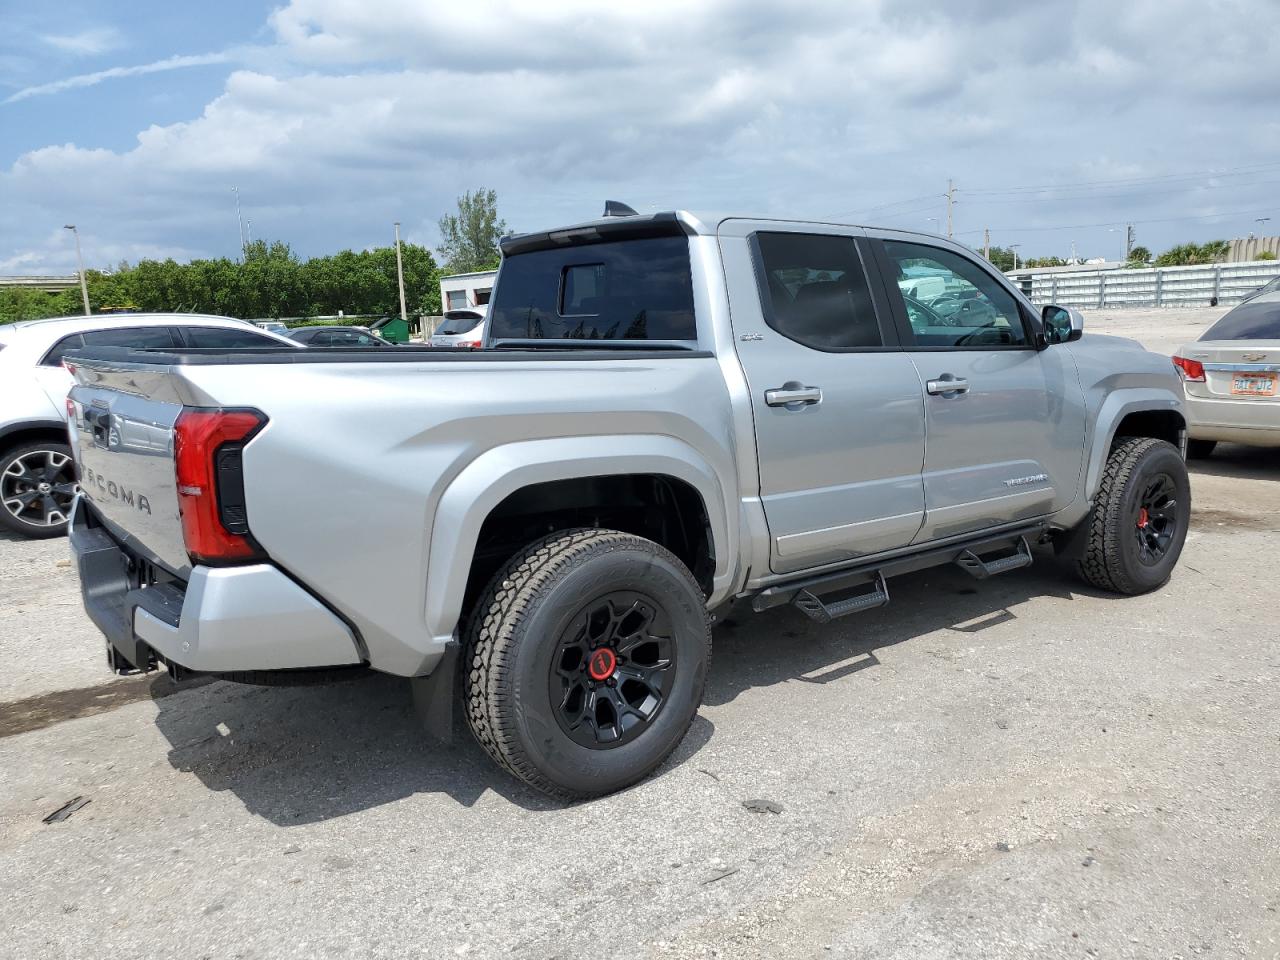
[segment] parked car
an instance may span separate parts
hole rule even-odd
[[[294,328],[287,335],[290,339],[309,346],[387,347],[391,345],[367,328],[354,326],[311,326]]]
[[[250,322],[260,329],[273,333],[283,335],[287,335],[289,329],[286,324],[280,321],[270,320],[255,320]]]
[[[66,351],[87,346],[123,346],[157,348],[197,347],[233,349],[293,342],[246,326],[244,322],[228,318],[180,314],[117,314],[40,320],[0,326],[0,494],[2,498],[0,525],[27,537],[48,537],[63,534],[76,486],[66,435],[66,395],[72,384],[72,376],[61,364]]]
[[[1280,293],[1262,294],[1234,307],[1195,341],[1180,348],[1172,360],[1182,377],[1189,423],[1188,455],[1201,458],[1210,456],[1219,441],[1280,447]]]
[[[480,348],[483,339],[485,323],[485,308],[468,308],[447,311],[429,340],[431,347]]]
[[[1256,288],[1242,296],[1241,303],[1247,302],[1255,298],[1263,295],[1280,293],[1280,276]]]
[[[981,580],[1032,564],[1034,544],[1053,543],[1093,587],[1130,596],[1164,585],[1182,549],[1190,517],[1182,391],[1171,363],[1128,339],[1084,335],[1080,313],[1051,305],[1038,312],[992,265],[964,246],[925,234],[774,220],[705,218],[681,212],[617,217],[506,239],[482,351],[318,351],[216,358],[89,347],[77,353],[73,432],[83,478],[71,533],[87,612],[108,638],[109,661],[119,670],[166,668],[259,683],[292,683],[368,669],[408,677],[429,730],[449,732],[458,670],[466,720],[494,761],[535,788],[566,801],[619,790],[657,769],[685,735],[699,706],[709,666],[711,620],[735,600],[758,611],[788,603],[819,623],[888,604],[890,576],[949,563]],[[926,263],[953,288],[980,290],[996,317],[985,328],[912,321],[897,281],[905,266]]]

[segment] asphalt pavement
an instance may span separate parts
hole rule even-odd
[[[1154,595],[1121,599],[1081,586],[1042,551],[1033,567],[981,583],[951,568],[891,580],[893,602],[885,608],[820,627],[793,610],[735,611],[717,628],[706,702],[678,753],[648,781],[609,798],[564,808],[526,789],[493,766],[462,730],[451,748],[429,741],[417,727],[405,682],[377,676],[326,687],[272,689],[213,682],[176,687],[164,678],[110,678],[99,637],[82,613],[64,542],[0,541],[0,852],[0,958],[606,957],[1089,958],[1280,957],[1280,637],[1275,615],[1280,566],[1280,452],[1227,447],[1193,469],[1194,525],[1173,580]]]

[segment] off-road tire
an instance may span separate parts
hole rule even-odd
[[[1180,554],[1188,528],[1191,505],[1190,487],[1185,464],[1177,449],[1166,441],[1150,438],[1125,438],[1117,441],[1108,456],[1090,514],[1086,519],[1082,549],[1075,563],[1076,571],[1084,581],[1100,589],[1127,595],[1136,595],[1152,591],[1166,583]],[[1165,473],[1173,480],[1178,508],[1177,523],[1169,547],[1159,562],[1149,565],[1141,563],[1135,534],[1144,479]]]
[[[1206,459],[1210,457],[1214,451],[1218,442],[1214,440],[1189,439],[1187,443],[1187,459]]]
[[[700,705],[712,646],[704,596],[687,568],[664,547],[641,537],[612,530],[578,529],[558,532],[525,547],[497,572],[483,593],[470,620],[463,656],[463,697],[468,724],[478,742],[500,766],[539,791],[565,802],[608,794],[636,783],[658,767],[684,738]],[[620,589],[640,591],[662,606],[670,622],[676,653],[669,694],[646,728],[636,738],[609,749],[592,749],[575,742],[562,728],[548,692],[548,677],[557,644],[576,614],[597,598]]]

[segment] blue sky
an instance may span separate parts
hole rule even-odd
[[[1135,222],[1139,242],[1158,250],[1175,242],[1280,230],[1280,5],[1270,0],[1086,0],[1032,4],[1010,0],[812,0],[801,7],[758,0],[608,4],[593,0],[448,4],[409,0],[281,0],[281,4],[168,2],[23,4],[0,2],[0,273],[66,272],[75,261],[63,223],[79,223],[89,264],[106,267],[123,259],[236,255],[240,239],[231,188],[237,185],[255,236],[287,240],[304,256],[386,243],[397,218],[410,239],[434,245],[436,220],[465,189],[494,187],[510,226],[532,229],[594,216],[608,197],[645,209],[677,207],[851,220],[927,230],[942,229],[946,180],[956,179],[956,237],[977,247],[987,226],[995,242],[1032,254],[1118,255],[1124,222]]]

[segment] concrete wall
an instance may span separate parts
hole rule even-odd
[[[1018,278],[1017,282],[1035,303],[1084,308],[1120,307],[1207,306],[1213,301],[1224,305],[1240,302],[1241,297],[1280,275],[1280,261],[1254,261],[1242,263],[1105,271],[1082,271]]]
[[[1255,261],[1260,253],[1265,251],[1275,254],[1280,258],[1280,236],[1240,239],[1231,241],[1230,250],[1227,261],[1233,263]]]

